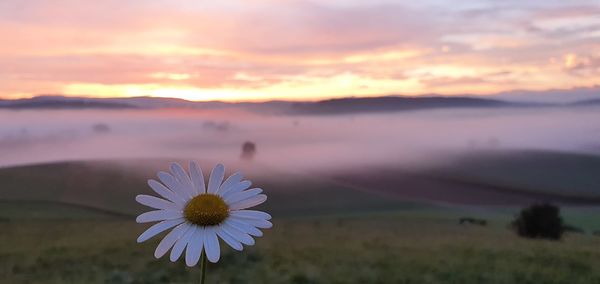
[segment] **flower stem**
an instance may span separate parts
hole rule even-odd
[[[201,255],[201,273],[200,284],[205,284],[206,272],[207,262],[207,258],[204,252],[202,252]]]

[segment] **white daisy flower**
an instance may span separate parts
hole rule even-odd
[[[220,249],[218,237],[235,250],[241,251],[244,245],[253,245],[255,242],[253,238],[262,236],[260,229],[272,228],[271,215],[264,212],[245,209],[264,203],[267,198],[259,187],[250,189],[251,182],[243,179],[242,174],[238,172],[230,176],[224,182],[224,166],[220,164],[216,165],[212,171],[206,189],[204,178],[201,170],[195,162],[190,162],[190,176],[177,162],[170,165],[171,173],[159,171],[158,176],[160,182],[153,180],[148,181],[149,186],[163,198],[147,195],[136,195],[136,201],[146,206],[157,209],[140,215],[135,220],[139,223],[158,222],[141,234],[137,240],[141,243],[169,229],[173,228],[162,240],[157,247],[154,256],[159,259],[171,249],[170,260],[174,262],[178,260],[185,250],[185,260],[187,265],[191,267],[196,265],[200,259],[203,251],[209,261],[216,263],[220,257]]]

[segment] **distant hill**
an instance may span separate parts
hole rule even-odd
[[[75,98],[60,96],[40,96],[28,99],[5,100],[0,101],[0,108],[11,109],[76,109],[99,108],[105,109],[128,108],[135,108],[135,105],[115,101],[96,98]]]
[[[412,97],[401,96],[355,97],[323,100],[314,102],[270,101],[262,102],[233,102],[211,101],[198,102],[175,98],[147,97],[115,98],[101,98],[69,97],[57,95],[44,95],[27,99],[7,100],[0,100],[0,109],[88,109],[92,108],[107,109],[150,109],[173,108],[200,109],[241,109],[260,113],[283,114],[339,114],[407,111],[446,108],[486,108],[509,107],[568,107],[600,105],[600,98],[596,98],[566,103],[519,102],[496,99],[470,96],[440,96],[436,95]]]
[[[218,101],[198,102],[175,98],[149,97],[113,98],[95,98],[71,97],[56,95],[42,95],[36,97],[24,99],[10,100],[0,100],[0,109],[85,109],[96,108],[105,109],[110,108],[117,109],[121,108],[126,109],[134,108],[139,109],[183,108],[204,109],[243,108],[253,111],[266,112],[282,112],[290,106],[291,102],[280,101],[254,102],[231,103]]]
[[[554,104],[570,104],[574,102],[596,99],[600,99],[600,85],[595,86],[566,89],[556,89],[536,91],[518,90],[508,91],[490,95],[488,96],[489,98],[500,99],[516,102],[532,102]]]
[[[417,110],[439,108],[469,108],[518,106],[522,105],[498,100],[466,97],[410,97],[390,96],[388,97],[362,98],[347,98],[326,100],[317,102],[294,103],[291,108],[292,113],[311,114],[335,114],[346,113],[369,112],[381,112],[400,111]]]
[[[600,98],[596,99],[593,99],[578,101],[571,104],[569,105],[576,106],[599,106],[600,104]]]
[[[231,104],[227,103],[218,101],[204,102],[197,102],[176,98],[150,97],[132,97],[130,98],[114,98],[106,99],[113,102],[126,104],[134,106],[140,108],[148,109],[167,108],[209,108],[213,109],[227,107]]]

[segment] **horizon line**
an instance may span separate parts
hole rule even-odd
[[[154,96],[150,95],[132,96],[97,96],[82,94],[33,94],[10,98],[4,98],[0,95],[0,100],[11,101],[23,100],[47,97],[77,98],[84,99],[126,99],[145,98],[168,99],[175,99],[189,102],[224,103],[257,103],[280,102],[316,102],[340,99],[347,99],[351,98],[355,99],[368,98],[395,97],[413,98],[424,97],[494,97],[513,94],[511,93],[525,93],[540,94],[553,92],[585,90],[600,89],[600,84],[595,84],[590,86],[579,86],[568,88],[553,88],[540,90],[530,89],[516,89],[491,93],[480,94],[474,93],[454,93],[450,94],[436,93],[404,94],[395,93],[385,94],[358,95],[333,96],[329,97],[325,96],[321,98],[293,99],[285,99],[275,98],[250,100],[246,99],[228,99],[220,100],[216,99],[200,100],[196,100],[174,96]]]

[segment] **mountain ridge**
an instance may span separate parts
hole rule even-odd
[[[296,113],[317,114],[322,114],[326,113],[331,114],[365,112],[385,112],[443,108],[472,107],[498,107],[517,106],[519,104],[498,100],[468,97],[445,97],[437,96],[415,97],[388,96],[384,97],[364,98],[351,98],[331,99],[317,102],[305,103],[294,103],[292,106],[292,112]]]
[[[0,98],[0,109],[88,109],[92,108],[105,109],[156,109],[170,108],[213,109],[238,108],[265,113],[292,114],[337,114],[375,112],[391,112],[432,109],[447,108],[487,108],[510,107],[573,107],[595,105],[600,105],[600,98],[583,99],[568,103],[551,103],[514,101],[499,99],[495,97],[457,96],[444,96],[433,94],[425,96],[405,96],[395,95],[371,97],[352,97],[336,98],[317,101],[286,101],[278,100],[258,102],[191,101],[177,98],[153,97],[103,98],[75,97],[56,95],[43,95],[30,98],[10,100]]]

